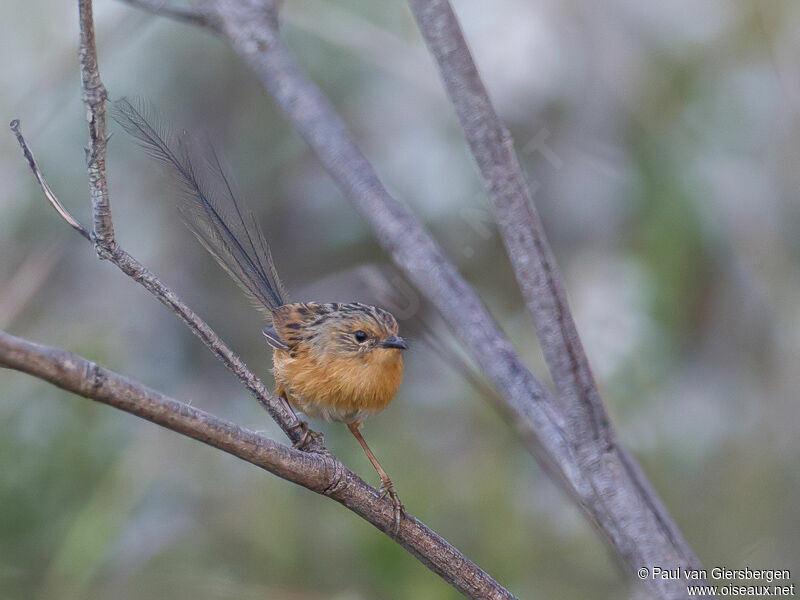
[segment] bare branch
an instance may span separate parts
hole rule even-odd
[[[494,109],[452,8],[448,0],[408,0],[420,29],[438,65],[441,76],[465,133],[470,148],[485,181],[505,245],[526,303],[534,319],[543,352],[556,387],[558,398],[570,423],[568,433],[584,465],[603,456],[606,448],[615,446],[614,434],[569,308],[563,282],[514,150],[513,140]],[[617,515],[617,527],[611,532],[612,542],[625,558],[632,571],[644,565],[669,564],[687,569],[699,567],[699,563],[633,458],[620,448],[617,458],[626,471],[626,478],[646,510],[627,513],[632,525],[625,527],[622,512]],[[625,551],[632,538],[636,547]],[[634,527],[640,533],[633,538]]]
[[[16,369],[46,380],[64,389],[121,409],[230,453],[291,481],[334,499],[392,537],[421,562],[466,596],[472,598],[513,599],[513,595],[447,542],[412,516],[407,515],[397,528],[391,503],[332,456],[318,440],[312,438],[305,446],[307,453],[287,447],[160,394],[67,351],[38,345],[0,331],[0,366]],[[80,0],[81,30],[81,65],[84,94],[88,108],[90,135],[88,154],[90,186],[93,203],[94,233],[92,237],[66,210],[49,187],[22,135],[17,121],[10,124],[27,160],[47,198],[65,220],[94,244],[101,258],[107,259],[147,289],[181,318],[190,328],[239,378],[293,441],[298,442],[303,438],[297,417],[287,404],[274,397],[229,347],[174,293],[116,243],[112,224],[105,169],[105,90],[98,74],[90,1]]]
[[[183,23],[201,26],[212,31],[217,31],[219,27],[214,14],[200,8],[178,7],[173,6],[166,0],[120,0],[124,3],[155,15],[165,17]]]
[[[106,253],[112,250],[115,244],[105,172],[105,166],[107,139],[106,134],[105,103],[107,99],[107,92],[100,78],[95,43],[92,7],[92,0],[79,0],[80,45],[79,54],[83,99],[87,109],[87,118],[89,129],[89,141],[87,149],[87,160],[93,215],[93,235],[96,249],[100,257],[104,258]]]
[[[181,298],[165,285],[143,265],[121,248],[117,243],[113,241],[113,249],[105,251],[104,257],[145,288],[180,318],[191,330],[240,380],[295,444],[302,439],[302,433],[298,426],[300,422],[296,415],[289,407],[271,394],[261,380],[254,375],[243,361],[225,343]],[[65,220],[88,239],[85,228],[64,208],[47,183],[33,156],[20,130],[18,120],[11,124],[25,156],[48,200]],[[327,452],[319,440],[309,437],[304,449],[316,452]],[[97,171],[105,181],[105,167]],[[109,221],[111,216],[108,212]]]
[[[55,195],[47,183],[36,162],[34,157],[23,136],[21,130],[21,125],[19,119],[15,119],[10,122],[10,128],[15,135],[22,150],[23,154],[47,199],[53,207],[65,221],[87,240],[91,242],[91,236],[85,227],[67,211]]]
[[[495,112],[448,0],[409,0],[421,31],[438,65],[440,74],[454,106],[472,152],[487,186],[504,242],[528,307],[534,318],[544,354],[554,380],[560,401],[564,403],[573,424],[581,422],[580,430],[571,430],[576,442],[609,440],[607,416],[569,309],[561,277],[531,196],[530,190],[517,160],[511,136]]]
[[[171,398],[65,350],[40,345],[0,331],[0,366],[28,373],[73,393],[109,405],[226,452],[262,468],[282,478],[334,499],[388,535],[394,528],[394,518],[390,503],[378,499],[377,492],[332,456],[305,452],[290,448],[230,422]],[[513,595],[442,538],[409,514],[402,522],[396,541],[447,582],[469,598],[513,599]]]
[[[217,0],[214,4],[222,35],[249,66],[348,197],[354,202],[393,261],[441,312],[459,340],[505,400],[524,439],[535,435],[563,474],[582,510],[617,550],[629,569],[655,565],[700,566],[631,457],[619,446],[599,403],[591,403],[573,413],[538,382],[497,326],[471,287],[466,283],[407,207],[389,194],[353,140],[349,130],[319,89],[301,72],[285,48],[278,34],[277,3],[273,0]],[[652,592],[663,598],[686,598],[686,589],[681,581],[648,581]],[[504,129],[490,149],[504,148],[507,156],[511,141]],[[531,255],[515,253],[515,262]],[[559,318],[552,323],[557,327],[564,321]],[[503,219],[515,218],[510,210]]]
[[[96,248],[100,257],[110,260],[124,272],[142,285],[183,320],[186,324],[205,344],[242,382],[294,443],[304,440],[304,449],[319,452],[327,452],[319,439],[307,437],[303,438],[299,419],[289,407],[269,392],[261,381],[249,369],[246,365],[198,315],[171,290],[161,282],[146,268],[117,244],[114,235],[108,195],[105,164],[106,136],[105,102],[107,95],[99,75],[94,37],[91,0],[79,0],[79,8],[81,31],[80,56],[83,91],[89,117],[89,130],[90,134],[88,168],[94,219],[94,239]],[[24,147],[24,141],[19,133],[18,138]],[[30,154],[32,169],[36,165]]]

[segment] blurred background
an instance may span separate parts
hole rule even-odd
[[[798,568],[800,564],[800,368],[800,205],[796,198],[800,179],[800,5],[790,0],[759,2],[617,0],[601,3],[554,0],[455,0],[456,10],[496,106],[511,131],[564,276],[580,331],[620,437],[637,457],[705,567]],[[0,596],[5,599],[440,599],[458,595],[383,535],[344,509],[227,455],[18,373],[2,371],[0,375]],[[395,279],[403,328],[412,334],[406,379],[392,407],[365,426],[365,435],[394,480],[407,507],[522,598],[620,598],[627,585],[598,535],[538,467],[484,399],[424,342],[417,323],[423,315],[436,340],[453,345],[451,337],[412,291]],[[283,33],[296,58],[330,97],[390,190],[409,204],[478,292],[535,372],[547,381],[532,322],[522,303],[465,141],[405,3],[375,3],[364,0],[293,0],[285,5]],[[352,300],[363,269],[388,262],[365,224],[226,44],[201,31],[143,14],[111,0],[98,0],[96,14],[101,73],[112,98],[143,95],[175,125],[208,133],[264,227],[280,271],[294,299]],[[0,328],[39,342],[69,349],[191,404],[282,440],[265,413],[187,329],[143,289],[106,263],[47,206],[8,130],[0,139]],[[79,91],[76,3],[48,0],[33,4],[1,1],[0,104],[1,120],[19,119],[54,192],[81,221],[90,221],[83,151],[87,131]],[[114,124],[107,165],[118,241],[188,301],[271,386],[261,318],[179,222],[171,201],[175,194],[158,169]],[[316,423],[334,452],[370,482],[378,481],[357,444],[342,425]]]

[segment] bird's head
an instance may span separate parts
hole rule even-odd
[[[408,349],[407,343],[399,334],[399,328],[396,319],[388,312],[379,308],[359,303],[330,303],[326,304],[311,304],[289,305],[276,309],[274,320],[277,331],[289,345],[302,344],[319,357],[382,360],[391,360],[399,358],[400,351]]]
[[[399,335],[399,328],[396,320],[389,312],[375,307],[357,303],[334,305],[330,313],[323,314],[310,325],[310,332],[314,331],[311,346],[318,355],[333,354],[340,358],[348,357],[355,358],[381,358],[390,359],[397,356],[399,352],[408,348],[407,344]]]

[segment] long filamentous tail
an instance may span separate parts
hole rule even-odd
[[[125,130],[135,138],[149,155],[167,166],[177,178],[182,192],[178,208],[186,224],[204,246],[266,316],[271,318],[271,310],[290,301],[278,276],[269,247],[260,226],[249,208],[237,199],[214,151],[210,145],[200,143],[185,133],[177,134],[170,128],[162,125],[157,116],[141,102],[133,103],[125,98],[114,104],[112,116]]]

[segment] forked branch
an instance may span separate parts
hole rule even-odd
[[[282,478],[334,499],[385,533],[389,533],[394,527],[394,516],[390,502],[377,502],[376,491],[332,456],[300,451],[276,442],[235,424],[173,399],[66,350],[40,345],[0,331],[0,366],[17,370],[47,381],[65,390],[114,407],[238,457]],[[406,515],[396,541],[468,598],[513,599],[513,595],[442,538],[412,516]]]
[[[302,452],[285,446],[158,393],[67,351],[38,345],[0,331],[0,366],[15,369],[49,381],[62,388],[121,409],[235,455],[286,479],[333,498],[393,538],[420,561],[467,597],[509,599],[514,596],[447,542],[412,516],[408,514],[397,531],[391,501],[379,498],[376,490],[365,483],[330,454],[318,440],[312,439],[305,447],[309,452]],[[93,214],[92,234],[70,214],[49,187],[24,138],[18,120],[10,123],[26,159],[50,203],[71,226],[94,244],[100,258],[107,259],[143,286],[180,317],[228,368],[232,370],[293,441],[298,442],[302,436],[295,413],[284,403],[275,398],[229,347],[171,290],[117,244],[114,234],[106,177],[105,91],[98,71],[90,0],[79,0],[81,36],[80,58],[83,88],[90,134],[87,155]]]
[[[300,421],[289,407],[271,394],[260,380],[211,328],[183,300],[133,257],[121,248],[115,238],[107,182],[105,161],[107,140],[106,131],[106,107],[107,93],[100,77],[95,42],[91,0],[79,0],[80,48],[79,53],[83,94],[89,128],[87,154],[90,194],[92,201],[93,227],[92,237],[98,256],[111,262],[144,287],[175,313],[240,380],[294,443],[301,441]],[[73,228],[78,221],[70,216],[46,184],[19,130],[17,121],[17,138],[48,199]],[[327,452],[318,439],[310,439],[304,448],[318,452]]]
[[[251,69],[344,192],[358,208],[393,261],[439,310],[461,343],[502,396],[523,438],[537,437],[548,456],[546,462],[556,465],[582,510],[614,548],[630,572],[644,566],[699,567],[698,562],[632,457],[619,445],[599,399],[569,314],[555,263],[540,231],[530,229],[540,225],[529,201],[524,183],[515,178],[512,142],[488,103],[471,59],[447,1],[411,3],[426,39],[435,37],[437,28],[445,30],[436,43],[428,42],[434,52],[452,53],[453,64],[442,67],[445,80],[456,82],[451,92],[468,106],[472,100],[480,103],[467,118],[477,118],[482,151],[493,153],[485,166],[505,168],[489,180],[504,203],[496,213],[505,237],[522,236],[522,242],[508,246],[527,299],[543,286],[543,296],[532,299],[546,308],[545,330],[541,340],[557,381],[559,396],[552,395],[528,369],[474,292],[405,205],[389,194],[337,113],[316,85],[302,72],[288,52],[278,32],[278,2],[274,0],[215,0],[205,3],[197,21],[222,35]],[[648,580],[649,591],[661,598],[686,598],[686,587],[680,580]],[[125,0],[153,12],[154,7],[148,0]],[[577,386],[585,386],[578,397],[583,404],[574,403]],[[516,228],[513,219],[522,220]],[[461,79],[464,73],[473,80]]]
[[[610,504],[608,509],[617,513],[607,530],[631,570],[660,563],[673,556],[682,569],[698,569],[699,562],[634,459],[617,442],[568,304],[564,284],[533,201],[532,194],[515,154],[513,140],[494,108],[449,0],[409,0],[414,16],[438,67],[441,77],[461,124],[471,151],[486,185],[505,246],[519,285],[535,324],[544,355],[556,388],[558,401],[570,424],[567,430],[580,462],[589,468],[600,457],[610,454],[623,470],[632,492],[643,502],[645,509],[630,513],[626,505],[621,511]],[[635,531],[636,552],[623,550]],[[597,479],[597,489],[604,485],[603,479]]]

